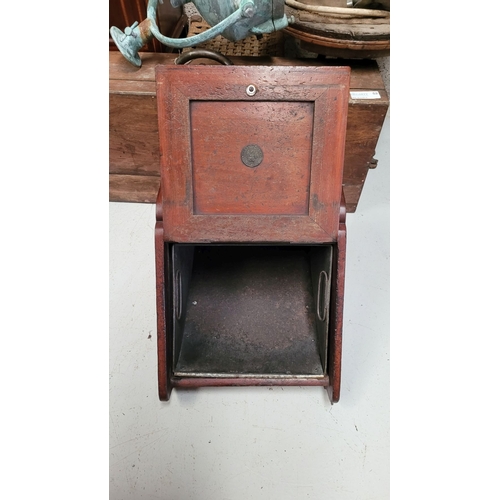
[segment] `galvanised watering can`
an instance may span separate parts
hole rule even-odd
[[[147,19],[139,23],[135,22],[132,26],[125,28],[124,32],[115,27],[110,28],[110,33],[116,45],[127,60],[135,66],[140,67],[142,63],[137,52],[154,37],[165,45],[178,49],[189,47],[208,41],[216,36],[221,35],[231,41],[241,40],[251,35],[259,35],[283,29],[294,20],[286,16],[284,6],[285,0],[171,0],[172,7],[178,7],[191,1],[211,28],[202,33],[186,38],[171,38],[163,36],[159,31],[156,21],[156,13],[158,0],[149,0],[147,8]]]

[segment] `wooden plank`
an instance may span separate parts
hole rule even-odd
[[[148,203],[155,203],[160,185],[160,176],[132,175],[109,174],[109,202],[125,202]]]
[[[142,62],[141,68],[137,68],[127,61],[120,52],[109,51],[109,80],[144,80],[155,81],[155,66],[161,64],[173,64],[177,54],[164,53],[139,52]]]
[[[159,148],[157,114],[156,96],[124,95],[110,94],[109,99],[110,103],[109,116],[109,172],[117,174],[132,174],[159,175],[160,171],[159,160]]]
[[[341,381],[342,347],[343,316],[344,302],[346,249],[346,235],[345,214],[343,214],[340,221],[337,244],[335,248],[335,261],[334,265],[335,269],[332,274],[335,278],[334,293],[332,293],[331,301],[332,321],[330,322],[329,343],[329,353],[328,372],[330,383],[327,389],[328,394],[332,404],[338,402],[340,397]]]
[[[363,178],[359,180],[356,184],[344,184],[343,187],[344,193],[346,198],[346,211],[353,214],[356,210],[358,202],[360,198],[366,177],[366,175],[363,175]],[[347,200],[351,201],[347,204]]]
[[[231,61],[236,65],[244,65],[253,66],[257,65],[268,66],[323,66],[348,65],[351,69],[351,89],[357,89],[384,90],[384,84],[376,62],[372,60],[343,60],[337,63],[333,60],[309,59],[292,59],[280,57],[240,56],[230,56]],[[159,65],[174,65],[177,54],[140,53],[143,67],[137,68],[131,65],[119,52],[109,52],[109,80],[148,81],[155,82],[155,68]],[[212,65],[219,65],[219,63],[212,61]],[[203,64],[208,64],[208,60],[204,60]],[[196,64],[196,59],[189,64]]]
[[[343,180],[347,209],[351,213],[354,204],[359,199],[376,147],[384,121],[388,106],[382,102],[374,99],[371,103],[366,101],[358,104],[350,103],[347,122],[345,160]]]
[[[156,97],[156,87],[155,82],[148,81],[124,80],[109,80],[109,94],[133,95],[150,96]]]

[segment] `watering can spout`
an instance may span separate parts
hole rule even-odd
[[[139,24],[137,21],[123,31],[113,26],[110,30],[111,37],[123,56],[134,66],[141,67],[142,62],[138,53],[140,49],[152,39],[153,35],[151,31],[151,24],[149,18]]]
[[[241,40],[253,34],[269,33],[287,27],[289,20],[284,12],[284,0],[222,0],[171,0],[172,6],[178,7],[192,1],[202,16],[212,27],[202,33],[186,38],[170,38],[162,35],[156,23],[156,11],[159,0],[149,0],[147,8],[147,19],[140,23],[136,22],[122,31],[116,27],[109,29],[112,39],[124,57],[135,66],[140,67],[142,63],[138,51],[154,37],[165,45],[178,49],[194,46],[207,41],[219,35],[233,41]]]

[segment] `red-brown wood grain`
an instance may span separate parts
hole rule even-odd
[[[328,372],[330,383],[327,390],[330,400],[332,404],[338,402],[340,397],[341,379],[342,349],[343,313],[344,301],[345,274],[346,252],[346,226],[345,221],[346,217],[345,202],[343,199],[342,208],[340,216],[340,222],[337,243],[335,250],[335,264],[332,274],[335,281],[335,288],[332,294],[330,310],[331,314],[329,337]]]
[[[228,386],[322,386],[327,387],[329,383],[329,376],[316,378],[300,377],[287,378],[257,377],[252,377],[240,376],[238,377],[174,377],[172,380],[172,386],[179,388],[193,388],[213,386],[217,387]]]
[[[168,313],[168,307],[170,295],[170,281],[168,278],[170,275],[170,265],[168,255],[168,245],[165,244],[163,234],[162,210],[157,208],[161,206],[162,198],[160,190],[157,199],[157,203],[155,233],[155,254],[156,288],[157,330],[157,355],[158,385],[159,399],[166,402],[170,397],[172,386],[170,381],[172,374],[172,364],[171,347],[172,343],[171,324],[171,319]],[[167,247],[167,255],[165,255],[165,247]]]
[[[158,133],[156,95],[145,98],[141,95],[127,95],[111,94],[109,98],[110,107],[109,120],[109,156],[110,160],[109,171],[112,174],[131,175],[135,174],[152,176],[158,173],[157,161],[159,156]],[[136,115],[133,120],[124,119],[128,109],[141,107],[141,113]],[[156,143],[150,143],[150,137],[156,137]]]
[[[312,67],[158,66],[157,71],[157,92],[162,184],[164,188],[163,218],[166,241],[185,242],[243,242],[247,241],[288,242],[327,242],[336,240],[341,194],[350,69],[346,67]],[[270,190],[265,189],[266,171],[260,177],[260,183],[252,185],[254,176],[242,174],[236,183],[224,182],[228,169],[248,168],[234,160],[241,152],[241,146],[256,137],[260,140],[260,147],[277,162],[281,144],[293,151],[286,161],[280,157],[275,180]],[[259,124],[258,112],[274,107],[274,116],[283,118],[290,109],[307,122],[303,126],[297,120],[277,127],[265,111]],[[246,89],[249,84],[257,87],[256,96],[247,96]],[[240,198],[248,198],[251,193],[255,199],[246,209]],[[290,175],[292,179],[305,176],[296,186],[286,178]],[[299,189],[297,198],[292,197],[294,189]],[[248,111],[253,105],[257,105],[256,111]],[[209,113],[218,116],[211,121]],[[262,208],[254,210],[256,204]],[[308,174],[311,180],[306,184]]]
[[[191,104],[191,121],[194,204],[194,214],[271,214],[308,215],[314,105],[309,102],[274,102],[270,101],[240,102],[197,101]],[[263,154],[262,163],[252,169],[242,162],[241,153],[247,145],[259,145]]]

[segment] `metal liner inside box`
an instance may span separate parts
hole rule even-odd
[[[174,244],[172,248],[173,344],[173,357],[174,377],[235,377],[242,376],[284,378],[302,377],[321,378],[327,373],[328,332],[333,250],[332,245],[202,245]]]

